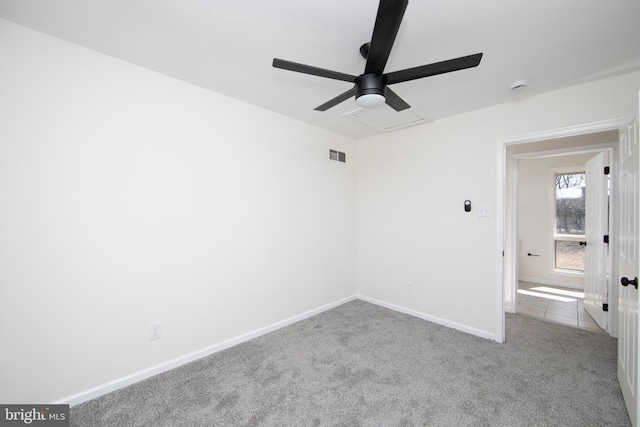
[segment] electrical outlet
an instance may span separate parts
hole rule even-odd
[[[486,207],[481,206],[478,210],[478,217],[489,217],[489,209]]]
[[[160,321],[155,323],[151,323],[149,326],[149,338],[148,336],[149,341],[159,339],[161,338],[161,325]]]
[[[413,293],[413,283],[410,281],[408,281],[406,285],[406,292],[409,293]]]

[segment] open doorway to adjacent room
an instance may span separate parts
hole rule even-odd
[[[518,177],[517,187],[518,301],[516,312],[591,330],[602,330],[597,323],[607,324],[601,319],[591,317],[599,314],[585,310],[585,280],[587,274],[604,274],[597,282],[607,281],[606,270],[597,273],[592,269],[585,272],[586,256],[591,247],[587,247],[586,227],[587,218],[593,220],[595,212],[587,212],[587,208],[593,210],[593,203],[586,203],[587,187],[586,167],[602,150],[562,154],[541,154],[531,153],[516,157]],[[608,265],[607,251],[599,255],[605,257],[599,261],[603,265]]]
[[[601,153],[606,153],[611,172],[615,170],[618,140],[618,128],[601,130],[598,125],[591,129],[587,126],[584,131],[561,130],[556,133],[549,132],[537,139],[533,136],[525,137],[512,143],[504,143],[505,161],[505,218],[504,291],[505,312],[520,313],[591,330],[604,330],[613,336],[617,334],[617,307],[604,314],[604,329],[599,326],[585,310],[585,242],[584,231],[575,224],[556,228],[556,191],[554,179],[560,174],[584,173],[586,162]],[[560,204],[574,204],[578,201],[576,195],[585,192],[584,184],[577,184],[578,189],[568,190]],[[605,251],[606,262],[605,275],[609,275],[616,266],[616,250]],[[607,219],[607,234],[610,227],[615,227],[615,211]],[[605,299],[616,300],[617,296],[608,291],[610,287],[606,284]],[[606,185],[614,185],[608,177]]]

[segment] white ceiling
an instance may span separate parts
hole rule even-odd
[[[357,108],[352,99],[324,112],[313,111],[315,107],[349,89],[349,83],[272,68],[271,64],[274,57],[356,75],[363,73],[365,61],[359,54],[359,47],[370,40],[379,0],[241,0],[0,0],[0,17],[144,67],[356,139],[383,132],[380,128],[349,113]],[[412,106],[411,121],[420,123],[534,95],[571,85],[640,69],[640,0],[410,0],[405,16],[385,71],[393,71],[481,52],[485,54],[479,67],[394,85],[392,89]],[[394,124],[396,112],[384,104],[374,116]],[[512,81],[527,79],[530,87],[516,93],[508,90]]]

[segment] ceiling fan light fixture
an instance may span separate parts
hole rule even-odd
[[[356,103],[359,107],[366,108],[372,108],[376,107],[385,103],[385,96],[378,94],[363,94],[356,99]]]
[[[386,81],[386,77],[372,73],[368,73],[357,77],[355,80],[356,102],[357,105],[363,108],[373,108],[385,103]]]

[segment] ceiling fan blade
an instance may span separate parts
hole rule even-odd
[[[476,54],[426,65],[408,69],[393,72],[385,74],[387,78],[387,84],[393,84],[451,72],[475,67],[479,65],[483,55],[482,53]]]
[[[325,111],[330,108],[335,106],[340,103],[350,98],[355,96],[356,91],[354,86],[353,88],[343,93],[321,105],[315,108],[314,110],[321,111]]]
[[[301,73],[303,73],[322,77],[349,82],[354,82],[357,77],[351,75],[307,65],[293,62],[276,58],[273,58],[273,67]]]
[[[394,92],[388,87],[386,89],[385,96],[386,104],[388,105],[398,112],[406,109],[411,107],[410,105],[404,101],[401,97]]]
[[[382,74],[385,67],[408,4],[408,0],[380,0],[380,1],[371,41],[365,69],[365,74],[369,73]]]

